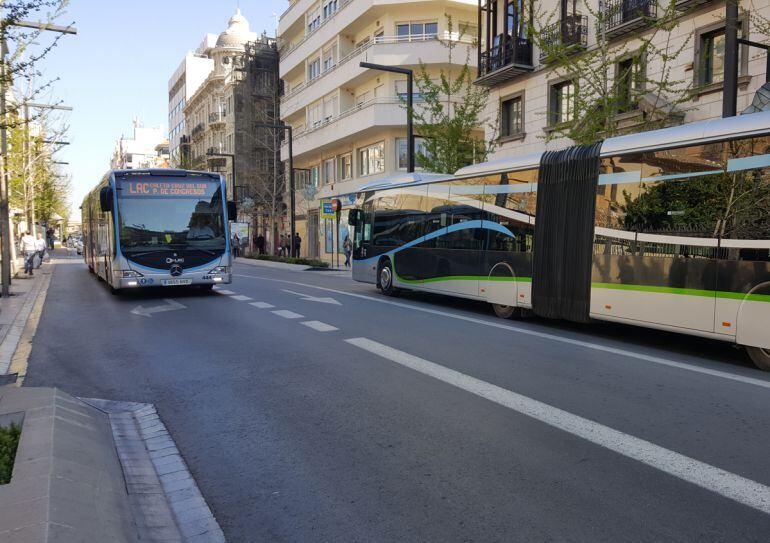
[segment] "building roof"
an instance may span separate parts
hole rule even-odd
[[[250,31],[250,26],[248,21],[241,13],[239,8],[236,12],[230,19],[228,23],[228,28],[220,34],[216,44],[217,47],[225,47],[242,48],[245,44],[254,39],[255,34]]]

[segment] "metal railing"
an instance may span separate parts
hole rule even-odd
[[[481,64],[479,68],[480,77],[513,64],[533,66],[533,49],[532,44],[529,40],[522,38],[511,38],[505,46],[495,46],[481,53]]]
[[[295,96],[324,77],[363,53],[375,45],[423,42],[444,40],[471,45],[474,43],[474,39],[463,36],[458,38],[450,36],[448,32],[444,31],[443,38],[435,34],[427,34],[407,36],[380,36],[354,49],[338,60],[338,62],[327,69],[314,78],[292,88],[289,93],[285,94],[281,99],[281,103]]]
[[[326,18],[322,20],[320,24],[307,33],[299,40],[286,49],[279,43],[279,59],[281,60],[299,47],[312,36],[315,34],[343,10],[343,8],[350,4],[354,0],[342,0],[338,9]]]
[[[202,133],[205,129],[205,125],[202,121],[201,123],[199,123],[193,128],[191,132],[191,136],[194,138]]]
[[[226,113],[222,112],[213,112],[209,114],[209,122],[210,124],[215,123],[225,122]]]
[[[541,61],[546,59],[552,55],[559,47],[565,47],[567,53],[576,52],[587,47],[588,24],[586,16],[578,15],[572,15],[561,21],[557,22],[542,29],[541,34],[541,42],[540,57]]]
[[[604,8],[604,23],[607,31],[610,32],[626,24],[633,22],[657,17],[657,0],[608,0]]]

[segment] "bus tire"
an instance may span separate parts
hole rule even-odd
[[[384,259],[381,263],[379,268],[377,278],[378,276],[377,284],[383,295],[390,296],[398,296],[398,290],[393,285],[393,279],[394,275],[391,261],[388,259]]]
[[[770,349],[755,347],[745,346],[746,350],[753,363],[760,369],[766,371],[770,371]]]
[[[122,289],[116,288],[111,285],[108,285],[110,293],[113,295],[117,295],[121,293]]]
[[[516,306],[510,306],[498,304],[492,304],[492,306],[496,316],[503,319],[510,319],[519,316],[520,312]]]

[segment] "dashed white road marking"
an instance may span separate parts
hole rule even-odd
[[[304,318],[304,316],[300,314],[287,310],[277,310],[272,312],[274,314],[281,317],[288,319],[295,319]]]
[[[319,332],[329,332],[338,330],[338,328],[328,324],[318,321],[308,321],[300,323],[301,324]]]
[[[770,381],[677,361],[661,357],[587,341],[569,338],[546,332],[539,331],[502,323],[420,306],[391,300],[304,283],[280,279],[242,274],[233,274],[242,277],[263,280],[295,285],[362,299],[412,310],[446,317],[491,327],[580,347],[615,354],[624,357],[719,378],[770,389]]]
[[[253,299],[249,297],[244,295],[230,295],[231,299],[238,301],[249,301]]]
[[[253,302],[249,304],[257,308],[262,309],[267,309],[275,307],[274,305],[264,302]]]
[[[223,289],[215,289],[215,292],[225,295],[233,295],[236,293],[234,292],[229,290]]]
[[[737,502],[770,515],[770,487],[611,428],[544,403],[475,378],[366,338],[361,337],[344,340],[349,344],[483,398],[639,462]]]

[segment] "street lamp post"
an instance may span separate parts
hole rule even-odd
[[[257,123],[255,125],[256,128],[265,128],[279,130],[284,130],[288,132],[288,143],[289,181],[290,203],[290,233],[291,237],[290,242],[290,251],[292,256],[295,256],[295,241],[296,229],[295,206],[295,180],[293,162],[293,131],[292,126],[285,124]]]
[[[407,169],[408,173],[413,173],[415,169],[414,144],[413,117],[413,69],[396,67],[365,62],[360,62],[360,67],[365,68],[402,74],[407,75]]]

